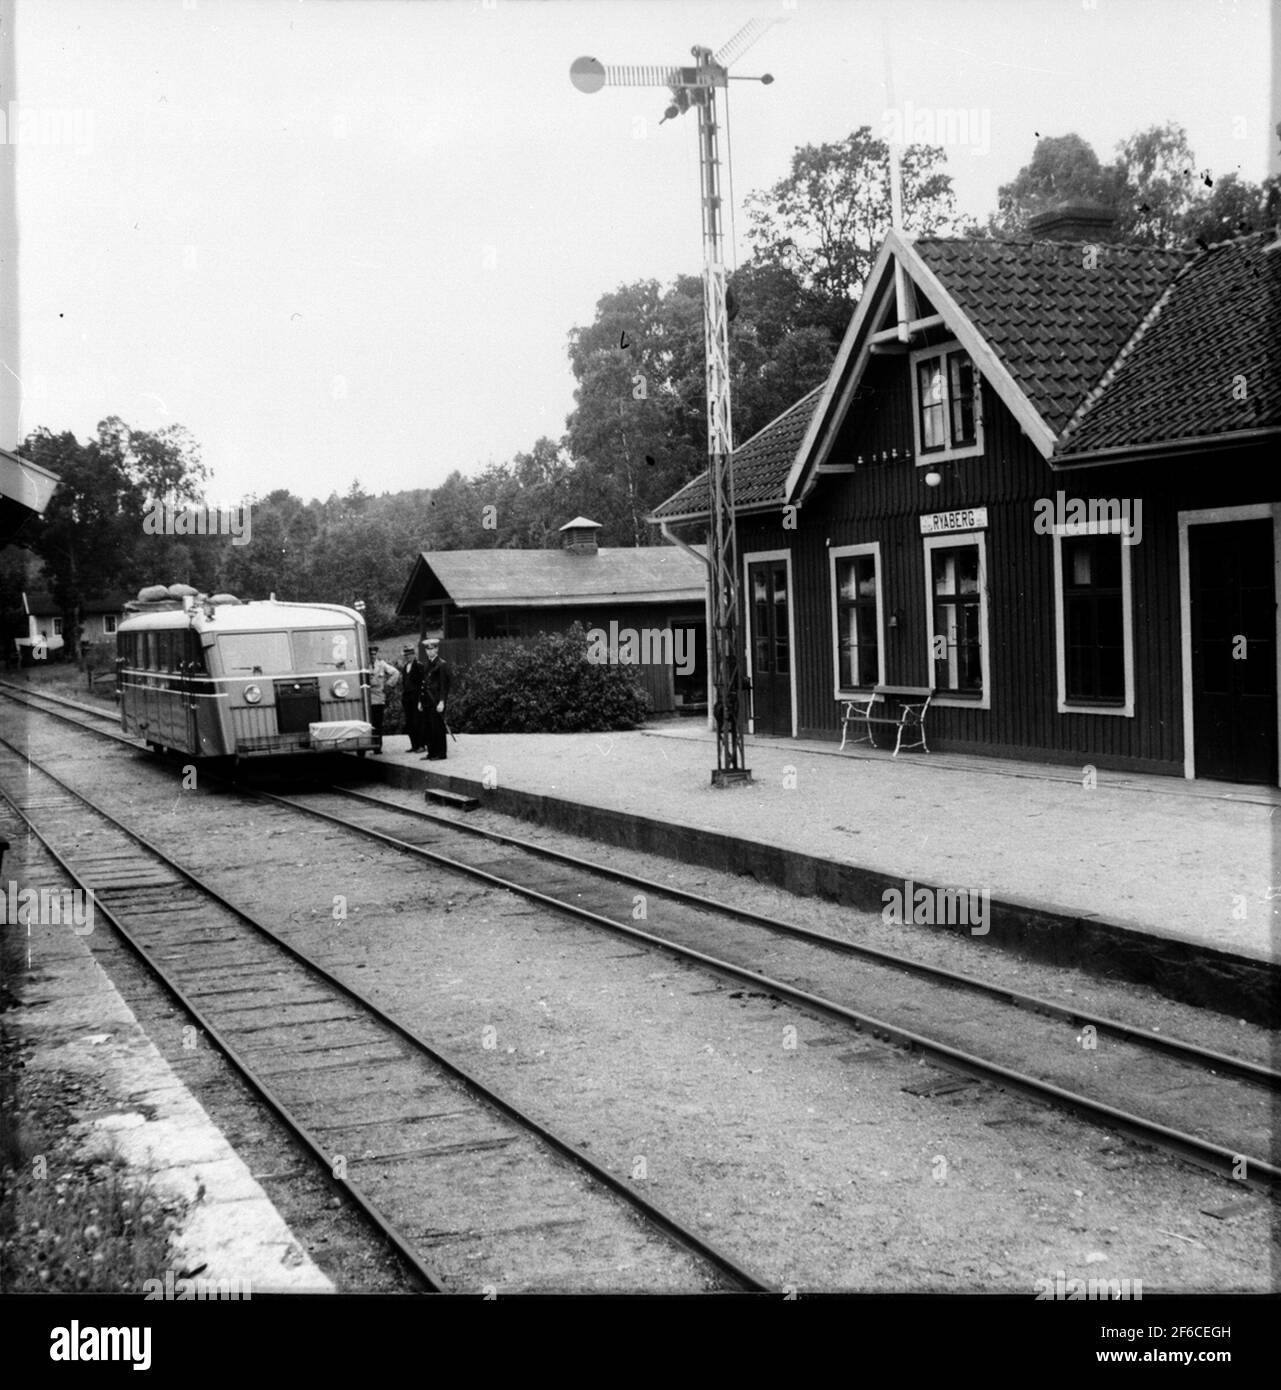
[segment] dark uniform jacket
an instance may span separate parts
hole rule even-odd
[[[437,704],[448,699],[452,681],[451,669],[441,658],[433,662],[429,661],[425,666],[422,689],[422,706],[424,710],[434,710]]]

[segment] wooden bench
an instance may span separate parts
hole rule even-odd
[[[902,747],[912,748],[921,747],[928,753],[925,725],[926,714],[934,693],[931,688],[901,686],[877,685],[870,694],[843,698],[841,751],[848,741],[854,743],[865,741],[876,748],[871,726],[878,724],[894,726],[897,730],[894,758]],[[849,724],[856,720],[863,720],[866,734],[848,740]],[[918,730],[919,736],[912,742],[903,744],[904,732]],[[890,711],[891,700],[899,707],[897,714]],[[878,714],[873,712],[879,704],[886,712]]]

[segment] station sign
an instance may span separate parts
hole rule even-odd
[[[919,519],[921,535],[926,535],[982,529],[986,529],[988,525],[987,507],[973,507],[920,515]]]

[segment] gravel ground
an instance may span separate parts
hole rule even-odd
[[[779,1283],[807,1289],[1033,1291],[1037,1279],[1055,1276],[1141,1279],[1146,1290],[1264,1290],[1270,1286],[1268,1204],[1254,1199],[1233,1215],[1208,1216],[1242,1195],[1224,1183],[1047,1110],[979,1085],[915,1095],[904,1089],[947,1079],[888,1047],[539,910],[509,894],[480,889],[339,832],[206,792],[181,793],[178,772],[68,733],[34,740],[39,747],[75,747],[75,781],[135,816],[141,828],[214,878],[225,890],[497,1085]],[[347,899],[347,920],[333,920],[335,895]],[[655,862],[647,871],[662,877],[672,866]]]

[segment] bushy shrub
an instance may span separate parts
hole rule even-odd
[[[595,664],[587,660],[588,645],[582,627],[576,623],[569,631],[505,643],[487,653],[459,674],[451,694],[448,721],[457,732],[502,733],[600,731],[630,728],[643,721],[649,709],[649,696],[633,679],[627,666]]]

